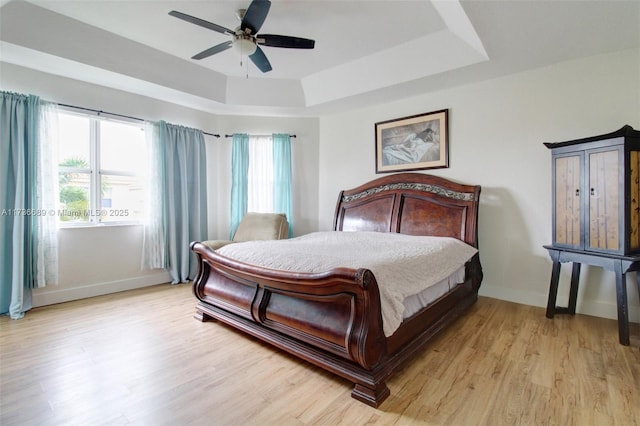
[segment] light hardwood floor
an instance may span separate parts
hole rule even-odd
[[[445,331],[387,382],[392,395],[376,410],[350,398],[351,384],[219,323],[201,323],[192,318],[195,302],[189,284],[175,286],[165,285],[31,310],[22,321],[0,318],[1,339],[0,344],[0,425],[207,425],[402,424],[503,425],[524,424],[631,425],[640,423],[640,349],[618,345],[616,321],[585,316],[545,318],[543,309],[481,297],[467,315]],[[633,324],[632,334],[638,335],[638,324]]]

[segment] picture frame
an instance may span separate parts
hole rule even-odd
[[[376,173],[384,173],[449,167],[449,148],[448,109],[436,111],[379,122],[375,123]]]

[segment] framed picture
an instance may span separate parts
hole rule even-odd
[[[448,167],[448,109],[375,123],[376,163],[376,173],[382,173]]]

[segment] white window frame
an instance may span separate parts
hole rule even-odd
[[[109,114],[102,113],[80,112],[72,108],[64,107],[59,107],[61,113],[89,118],[90,133],[89,140],[89,168],[58,166],[58,179],[61,172],[89,174],[89,208],[87,213],[88,221],[62,221],[58,218],[58,226],[62,228],[134,225],[143,224],[143,219],[126,219],[126,215],[122,215],[123,219],[104,222],[100,222],[100,215],[104,213],[101,203],[102,199],[101,192],[102,176],[114,176],[143,177],[145,175],[111,170],[101,168],[100,151],[101,136],[99,130],[101,121],[113,121],[122,123],[139,125],[144,132],[144,124],[138,120],[119,117],[112,118]],[[60,209],[58,209],[58,217],[63,216]]]

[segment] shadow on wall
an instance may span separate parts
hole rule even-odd
[[[617,303],[615,287],[615,274],[603,268],[582,264],[576,312],[597,316],[603,316],[612,319],[617,319]],[[635,272],[626,274],[627,295],[629,318],[630,322],[640,323],[640,290],[636,280]],[[568,271],[566,281],[570,280]],[[571,269],[565,265],[566,270]]]
[[[520,207],[509,190],[498,187],[487,187],[483,186],[480,199],[479,226],[479,236],[480,254],[484,272],[483,287],[486,283],[484,295],[537,306],[546,306],[551,266],[550,258],[534,252],[534,247],[540,243],[539,238],[531,238],[530,229]]]

